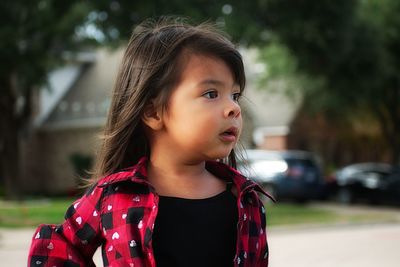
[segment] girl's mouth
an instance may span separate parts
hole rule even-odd
[[[220,135],[223,140],[223,141],[230,142],[234,142],[237,138],[238,133],[238,129],[236,127],[232,127],[220,134]]]

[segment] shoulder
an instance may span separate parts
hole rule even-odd
[[[262,189],[260,185],[251,179],[243,175],[237,170],[221,162],[213,161],[206,161],[206,168],[216,176],[222,179],[233,182],[238,195],[243,195],[250,191],[255,191],[260,193],[266,196],[275,202],[274,198]]]
[[[121,182],[129,181],[140,182],[141,180],[146,181],[147,179],[147,173],[146,169],[147,163],[147,159],[148,158],[144,157],[138,161],[138,163],[128,168],[126,168],[120,171],[107,175],[99,179],[95,184],[99,187],[105,187],[109,185],[114,184]]]
[[[133,192],[137,192],[142,194],[146,194],[150,192],[149,184],[148,184],[146,176],[146,169],[144,165],[145,159],[141,160],[135,165],[117,172],[107,175],[95,181],[89,186],[84,195],[84,198],[92,199],[93,201],[97,201],[102,202],[105,196],[107,198],[111,196],[117,197],[120,194],[115,194],[118,190],[121,193]]]
[[[128,170],[125,170],[107,175],[106,176],[101,178],[97,181],[96,186],[101,187],[105,187],[108,185],[126,181],[130,180],[133,176],[133,174],[131,170],[127,169]]]
[[[254,188],[262,190],[254,181],[243,175],[237,170],[229,166],[224,163],[216,161],[207,161],[206,164],[206,169],[219,178],[225,180],[232,182],[233,182],[239,191],[245,191],[246,189],[250,189]]]
[[[100,179],[87,190],[84,198],[89,200],[93,203],[100,214],[111,214],[110,211],[121,210],[125,209],[134,205],[145,203],[147,199],[151,196],[152,189],[150,185],[149,185],[145,176],[146,174],[141,167],[142,165],[137,164],[118,172],[107,175]],[[142,201],[136,201],[140,198]]]

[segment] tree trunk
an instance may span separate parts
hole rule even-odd
[[[396,165],[400,165],[400,142],[397,141],[397,145],[393,151],[392,152],[393,164]],[[399,136],[398,138],[400,138]]]
[[[21,189],[20,170],[19,166],[20,160],[19,131],[19,123],[16,111],[16,99],[14,87],[9,76],[0,80],[2,95],[0,99],[0,175],[0,181],[3,182],[6,198],[13,199],[17,199],[21,197]]]
[[[394,166],[400,164],[400,101],[399,103],[400,97],[400,79],[396,77],[392,81],[392,85],[391,90],[387,90],[388,94],[387,101],[386,100],[387,105],[388,121],[387,123],[391,124],[390,127],[386,127],[391,130],[388,133],[387,139],[390,146],[391,152],[391,162]]]
[[[380,124],[383,137],[386,142],[387,143],[390,155],[390,160],[393,165],[397,165],[400,164],[400,118],[398,114],[400,114],[400,107],[395,106],[391,108],[386,105],[380,105],[380,108],[376,108],[375,111]]]
[[[392,164],[395,165],[400,165],[400,118],[396,118],[398,119],[392,123],[394,123],[392,135],[390,138],[391,140],[389,141],[391,145],[391,152]],[[400,116],[400,113],[398,113],[399,114]]]

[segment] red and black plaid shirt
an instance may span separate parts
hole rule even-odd
[[[152,234],[158,210],[158,197],[153,188],[146,180],[147,174],[146,170],[147,162],[146,158],[142,158],[137,165],[124,171],[110,175],[102,179],[87,191],[85,195],[74,203],[66,212],[65,221],[62,225],[43,225],[39,226],[33,237],[28,260],[28,266],[59,266],[95,266],[91,257],[101,244],[104,266],[120,267],[124,266],[145,267],[156,266],[152,245]],[[219,162],[207,162],[206,168],[217,177],[234,183],[238,192],[238,213],[239,211],[237,247],[233,266],[262,267],[268,266],[268,248],[265,229],[266,225],[265,209],[256,192],[264,192],[258,185],[244,177],[235,170]]]

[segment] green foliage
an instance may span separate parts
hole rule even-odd
[[[92,168],[93,158],[91,155],[87,155],[79,153],[74,153],[70,155],[69,159],[72,165],[76,175],[78,176],[78,182],[82,178],[88,178],[88,173],[91,169]]]
[[[332,1],[326,0],[319,1],[305,0],[300,1],[280,0],[269,0],[266,5],[270,15],[267,19],[280,43],[285,45],[290,52],[282,55],[288,58],[293,56],[296,60],[297,76],[309,76],[305,81],[313,80],[318,82],[300,86],[304,96],[304,105],[307,109],[322,112],[332,119],[337,118],[354,120],[359,115],[368,114],[371,120],[379,122],[381,132],[391,149],[393,162],[400,162],[400,74],[400,20],[398,14],[400,10],[400,2],[393,0],[367,0],[363,1],[347,0]],[[293,77],[293,69],[285,67],[289,77]]]
[[[93,9],[89,15],[90,23],[94,24],[102,33],[102,42],[106,44],[116,44],[129,38],[134,26],[145,19],[151,17],[155,18],[164,15],[169,15],[182,16],[187,18],[194,22],[201,22],[205,20],[215,20],[221,15],[222,1],[204,0],[194,0],[190,1],[178,0],[162,1],[164,0],[148,1],[132,1],[128,0],[110,1],[103,1],[93,1]]]
[[[259,60],[265,64],[265,72],[260,76],[258,82],[261,89],[266,90],[270,93],[279,94],[284,94],[294,100],[302,95],[299,94],[299,87],[305,87],[305,81],[303,81],[302,76],[297,68],[297,63],[296,59],[287,48],[277,40],[275,39],[265,46],[259,49]]]
[[[328,84],[319,89],[325,90],[330,88],[330,77],[342,72],[341,64],[351,50],[352,42],[353,26],[354,1],[307,1],[286,1],[270,0],[268,6],[271,16],[271,25],[283,44],[287,46],[292,56],[296,57],[297,67],[297,71],[310,76],[314,79],[324,79]],[[303,88],[313,97],[315,92],[308,90],[308,86]],[[332,101],[336,105],[337,101]],[[337,84],[337,78],[334,83]]]
[[[348,51],[351,44],[352,29],[354,17],[355,1],[342,0],[336,1],[323,0],[319,1],[305,0],[301,1],[279,0],[270,0],[267,7],[269,11],[272,28],[295,55],[298,56],[299,66],[308,70],[314,74],[320,74],[322,68],[327,72],[333,71],[342,58]]]
[[[73,48],[79,45],[74,38],[75,27],[83,22],[86,18],[89,7],[86,2],[78,1],[54,1],[50,0],[34,1],[25,1],[18,0],[14,1],[3,1],[0,5],[0,22],[2,26],[0,32],[0,59],[8,64],[3,64],[0,68],[0,78],[5,79],[11,73],[17,77],[17,90],[28,90],[44,82],[48,71],[55,63],[60,62],[62,52]]]
[[[259,80],[260,88],[269,92],[269,93],[284,94],[297,103],[301,98],[305,101],[310,98],[314,98],[318,95],[318,101],[308,106],[308,112],[313,113],[317,113],[327,106],[326,102],[333,103],[334,99],[325,96],[326,94],[321,93],[321,88],[324,88],[325,84],[323,77],[311,76],[307,73],[299,70],[297,58],[289,49],[276,38],[267,45],[260,49],[259,59],[266,64],[266,70],[264,74],[260,76]]]
[[[280,79],[295,75],[297,74],[298,70],[296,58],[292,55],[291,51],[285,46],[277,41],[271,42],[260,50],[260,59],[266,63],[267,67],[266,76],[273,79]]]
[[[274,29],[281,40],[289,49],[296,58],[298,65],[298,70],[313,77],[322,77],[326,80],[326,84],[320,91],[326,91],[334,98],[340,99],[343,108],[369,105],[383,99],[382,91],[391,73],[398,73],[398,67],[388,46],[392,41],[397,44],[399,38],[389,38],[396,36],[396,26],[392,23],[397,4],[393,1],[320,1],[316,2],[308,0],[298,1],[270,0],[269,5],[270,11],[273,15],[271,21]],[[397,49],[393,49],[394,53],[399,53]]]
[[[215,20],[223,15],[221,9],[223,5],[220,1],[204,0],[191,1],[190,3],[181,0],[167,1],[129,1],[125,0],[115,1],[82,1],[76,0],[66,1],[44,0],[36,0],[30,1],[17,0],[13,1],[1,1],[0,6],[0,22],[2,26],[0,30],[0,61],[8,63],[0,65],[0,80],[10,79],[11,74],[15,76],[17,81],[16,88],[17,92],[30,90],[46,81],[46,75],[55,65],[63,63],[63,52],[84,50],[87,45],[92,46],[97,44],[118,46],[129,38],[132,30],[135,25],[146,18],[169,14],[183,15],[197,22],[209,19]]]

